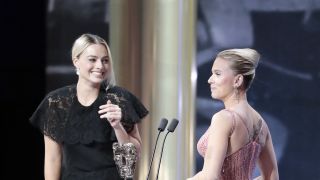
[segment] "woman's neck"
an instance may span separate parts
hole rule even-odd
[[[91,105],[96,99],[98,96],[100,88],[100,85],[94,86],[83,83],[82,83],[79,81],[78,81],[76,89],[77,89],[77,94],[78,100],[82,105],[87,106]]]
[[[240,93],[240,94],[236,96],[234,95],[227,98],[223,100],[224,105],[226,109],[233,109],[237,106],[243,104],[243,105],[248,104],[247,97],[246,98],[246,93]]]

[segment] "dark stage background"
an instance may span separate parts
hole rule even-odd
[[[238,24],[230,32],[229,38],[223,39],[223,34],[216,34],[220,27],[229,27],[222,23],[231,20],[221,18],[215,19],[205,12],[211,8],[205,0],[201,0],[198,8],[197,43],[197,64],[198,74],[197,97],[197,140],[209,124],[211,115],[223,107],[221,103],[211,100],[207,80],[209,76],[212,63],[212,57],[220,50],[237,46],[254,47],[263,55],[257,71],[257,77],[249,93],[249,100],[256,109],[260,111],[269,125],[274,140],[279,166],[280,180],[299,180],[303,179],[314,180],[320,180],[320,158],[319,154],[320,150],[320,60],[320,13],[318,9],[307,12],[303,10],[277,11],[271,11],[249,10],[244,21],[236,20],[232,24]],[[26,1],[12,0],[2,2],[1,9],[2,27],[2,46],[1,75],[3,83],[1,83],[1,111],[3,116],[1,119],[4,123],[1,133],[4,140],[1,146],[4,158],[1,179],[26,179],[39,180],[43,179],[43,136],[29,124],[28,119],[45,95],[48,89],[56,88],[57,84],[47,85],[48,78],[54,80],[56,76],[46,74],[49,65],[58,65],[49,59],[69,54],[71,43],[75,36],[68,36],[66,44],[59,44],[57,39],[51,39],[52,44],[48,44],[48,39],[61,32],[78,34],[90,29],[77,30],[78,22],[73,22],[75,30],[71,32],[66,29],[52,29],[48,22],[58,23],[48,17],[48,0],[40,0]],[[197,157],[197,171],[201,168],[201,158]],[[91,32],[106,36],[101,30]],[[74,77],[70,75],[65,83],[71,82]],[[57,47],[48,51],[48,46],[53,46]]]
[[[2,123],[1,134],[3,139],[1,145],[3,161],[1,159],[2,168],[1,179],[6,180],[15,180],[19,179],[38,180],[43,179],[43,137],[29,124],[28,119],[45,94],[45,51],[46,53],[45,34],[46,0],[21,1],[15,0],[1,2],[1,31],[1,45],[2,49],[1,66],[1,109],[2,115],[1,119]]]

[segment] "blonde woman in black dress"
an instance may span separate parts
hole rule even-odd
[[[139,100],[135,96],[125,89],[115,85],[111,54],[107,43],[100,36],[89,34],[83,34],[74,42],[72,50],[72,60],[75,67],[78,78],[77,84],[66,86],[48,93],[30,119],[30,122],[35,126],[40,129],[44,136],[45,152],[45,163],[44,172],[46,180],[56,180],[60,179],[67,180],[94,180],[121,179],[117,171],[115,163],[113,159],[112,142],[118,142],[121,144],[129,142],[133,143],[137,149],[139,154],[141,147],[141,140],[137,124],[144,117],[148,114],[147,110]]]

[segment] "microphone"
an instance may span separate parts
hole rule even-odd
[[[157,145],[157,143],[160,133],[164,131],[167,125],[168,121],[166,118],[162,118],[158,128],[159,133],[158,133],[156,141],[153,152],[149,167],[148,171],[147,180],[149,179],[150,172],[152,165],[155,152]]]
[[[167,125],[168,121],[166,118],[162,118],[164,119],[161,119],[161,121],[159,125],[158,130],[161,132],[163,132]]]
[[[177,126],[179,122],[177,119],[172,119],[172,120],[168,128],[167,127],[167,132],[164,139],[162,146],[160,158],[158,166],[157,177],[156,175],[156,180],[158,180],[158,178],[160,167],[162,156],[165,142],[166,138],[169,133],[170,132],[174,132],[174,131]]]
[[[174,131],[177,126],[179,122],[177,119],[173,119],[170,124],[168,128],[166,129],[170,132],[174,132]]]

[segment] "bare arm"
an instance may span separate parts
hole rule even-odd
[[[278,168],[277,165],[276,158],[273,146],[271,135],[269,131],[268,129],[268,132],[267,137],[265,145],[262,150],[259,157],[258,164],[260,168],[261,172],[261,176],[257,178],[260,180],[279,180]]]
[[[202,171],[201,171],[190,179],[195,180],[218,180],[220,176],[222,166],[227,152],[228,146],[228,140],[232,127],[232,115],[227,112],[223,111],[218,113],[213,117],[211,126],[209,130],[209,138],[208,145],[206,153],[204,160],[204,165]]]
[[[44,170],[45,180],[58,180],[60,179],[61,167],[62,154],[61,153],[61,146],[56,142],[49,137],[45,135],[44,137],[45,149],[45,157]]]
[[[117,139],[120,144],[123,144],[129,142],[133,143],[137,149],[138,154],[140,154],[141,148],[141,139],[140,134],[136,123],[134,126],[134,129],[129,133],[126,132],[122,125],[121,124],[120,128],[114,128]]]

